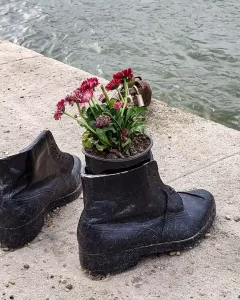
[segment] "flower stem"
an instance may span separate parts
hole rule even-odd
[[[116,123],[120,129],[122,129],[120,125],[114,116],[111,115],[113,114],[106,112],[104,112],[104,114],[110,116]]]
[[[107,102],[109,105],[110,100],[106,90],[102,84],[101,87],[101,88]]]
[[[84,120],[84,116],[81,110],[79,103],[77,103],[77,104],[78,111],[80,115]]]
[[[94,97],[90,99],[92,100],[90,100],[95,108],[98,109],[99,109],[99,105],[97,103],[95,98]]]
[[[124,83],[125,95],[126,100],[127,99],[129,92],[128,83],[126,79],[124,79]]]
[[[99,102],[95,97],[94,95],[92,99],[94,104],[97,109],[99,109],[103,110],[103,109],[99,103]]]
[[[119,97],[122,102],[124,102],[124,98],[122,96],[121,92],[117,89]]]
[[[89,106],[92,113],[94,117],[96,117],[95,113],[94,113],[92,105],[94,106],[94,102],[93,104],[90,103],[92,103],[90,99],[89,104]]]
[[[128,95],[129,93],[128,84],[125,78],[124,79],[124,84],[125,94],[124,101],[124,105],[121,112],[121,116],[123,116],[127,102]]]
[[[83,121],[82,123],[82,120],[78,120],[78,123],[83,126],[88,130],[93,133],[96,134],[96,131],[90,127],[87,123],[88,122]]]
[[[73,119],[77,121],[78,121],[78,119],[66,112],[64,112],[62,113]]]

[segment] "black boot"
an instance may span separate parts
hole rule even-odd
[[[210,228],[215,218],[215,204],[213,196],[205,190],[196,190],[185,193],[178,193],[168,186],[164,185],[159,176],[157,163],[153,160],[141,166],[130,171],[108,175],[87,175],[82,169],[82,178],[84,197],[84,209],[78,225],[78,236],[80,260],[82,267],[90,272],[103,274],[121,271],[136,265],[141,257],[154,253],[183,250],[195,244]]]
[[[7,246],[13,248],[19,247],[33,240],[39,233],[44,223],[44,218],[47,212],[54,208],[68,203],[76,199],[79,195],[81,191],[81,180],[80,176],[81,164],[80,160],[76,157],[60,151],[50,131],[43,131],[31,145],[21,151],[20,153],[0,160],[0,242],[3,246]]]

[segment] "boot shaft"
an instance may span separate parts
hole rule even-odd
[[[50,131],[45,131],[40,134],[33,143],[19,153],[15,155],[0,160],[0,228],[15,229],[22,226],[26,226],[44,212],[52,208],[50,207],[55,207],[56,203],[64,204],[67,199],[73,199],[80,191],[80,174],[81,164],[78,158],[66,153],[61,152],[57,146]]]
[[[72,156],[66,153],[62,153],[59,149],[50,131],[44,131],[36,138],[34,142],[24,149],[19,153],[0,160],[0,198],[5,194],[15,194],[29,186],[37,184],[56,174],[72,169],[73,164],[73,160]]]
[[[87,175],[82,169],[82,178],[84,202],[84,214],[95,222],[113,220],[119,220],[127,218],[135,218],[140,216],[149,217],[156,217],[164,214],[166,210],[167,196],[164,185],[159,176],[157,163],[153,160],[142,166],[129,171],[108,175]]]

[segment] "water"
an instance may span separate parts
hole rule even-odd
[[[13,42],[32,49],[45,55],[54,58],[92,73],[109,79],[114,72],[129,66],[133,67],[134,73],[143,75],[153,88],[155,98],[165,102],[172,106],[180,107],[233,128],[240,129],[240,0],[134,0],[122,1],[100,0],[96,1],[88,0],[0,0],[0,36]]]

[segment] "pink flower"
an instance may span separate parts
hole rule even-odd
[[[93,90],[85,90],[84,92],[80,92],[80,90],[78,89],[75,91],[74,92],[73,97],[75,102],[81,104],[89,102],[89,101],[93,96]]]
[[[105,89],[109,91],[109,90],[113,90],[117,88],[119,88],[117,87],[121,84],[121,80],[119,79],[113,79],[106,85]]]
[[[99,128],[108,126],[110,124],[111,120],[112,119],[108,116],[104,115],[99,115],[96,119],[95,125]]]
[[[61,112],[57,111],[54,113],[54,118],[55,120],[59,120],[61,118],[62,114]]]
[[[74,99],[74,100],[76,103],[80,103],[80,101],[82,97],[82,91],[81,93],[79,89],[78,89],[74,91],[72,95]]]
[[[82,97],[80,103],[84,103],[89,102],[89,101],[93,96],[93,90],[86,90],[86,91],[82,93]]]
[[[113,107],[116,109],[120,109],[122,107],[122,103],[120,102],[115,102]]]
[[[57,108],[55,113],[54,114],[54,118],[55,120],[59,120],[61,117],[65,109],[65,100],[63,99],[57,103]]]
[[[74,105],[75,102],[76,104],[76,98],[75,94],[70,95],[66,96],[65,101],[67,103],[72,106]]]
[[[77,89],[81,92],[85,92],[86,90],[93,89],[99,84],[99,80],[95,77],[93,78],[88,78],[87,80],[83,81],[79,89]]]
[[[106,97],[102,94],[101,94],[98,99],[101,103],[104,99]]]
[[[113,77],[114,79],[118,79],[120,80],[124,78],[131,79],[133,77],[132,70],[133,69],[130,68],[123,70],[114,74]]]

